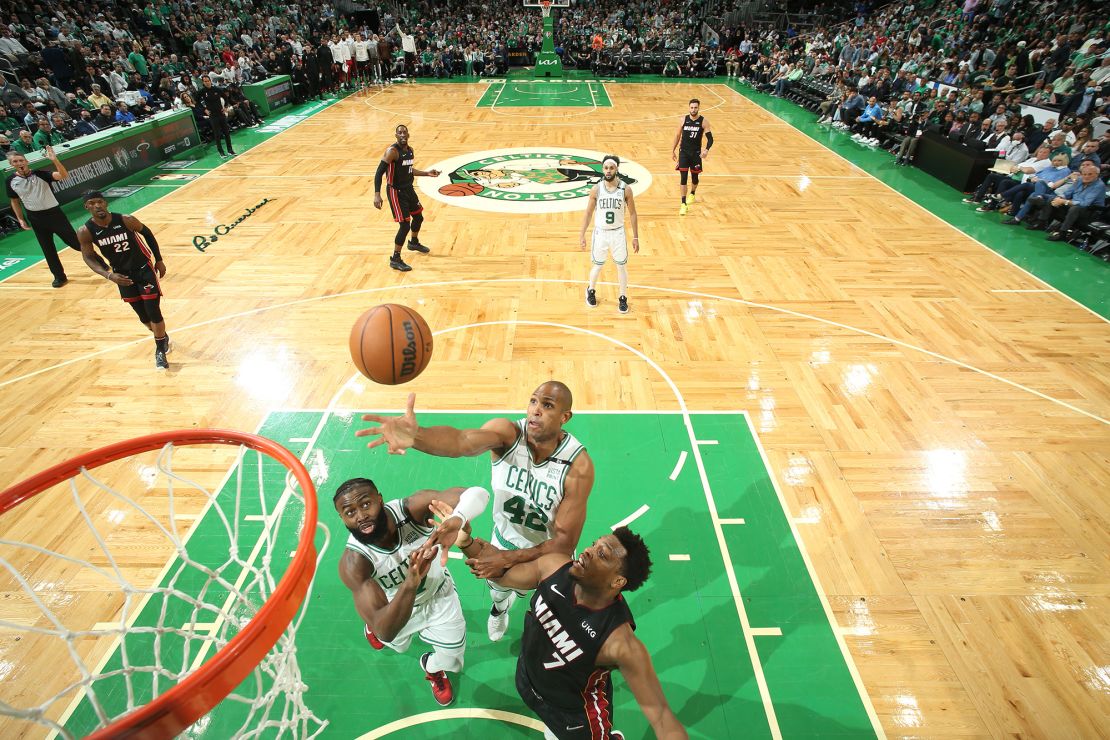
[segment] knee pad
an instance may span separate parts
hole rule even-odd
[[[419,231],[424,220],[423,213],[419,213],[411,216],[411,228],[412,232],[417,232]]]
[[[399,224],[399,228],[395,240],[395,245],[402,245],[410,230],[410,223],[407,221],[403,221]]]
[[[691,172],[692,182],[695,186],[699,184],[699,173],[695,172]]]
[[[687,185],[689,172],[685,171],[680,171],[680,184],[684,186]]]

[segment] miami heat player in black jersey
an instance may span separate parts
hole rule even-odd
[[[502,588],[535,589],[529,606],[516,671],[516,689],[523,700],[546,725],[545,737],[561,740],[605,740],[625,737],[614,731],[611,670],[620,670],[656,735],[660,740],[686,740],[687,734],[668,705],[645,645],[634,635],[635,623],[622,593],[637,590],[645,581],[651,569],[650,553],[641,538],[622,526],[588,546],[577,560],[569,560],[567,555],[545,554],[535,560],[518,563],[496,581]],[[493,545],[476,538],[458,540],[467,558],[479,558]],[[447,518],[451,510],[444,506],[435,512]]]
[[[412,268],[401,259],[401,251],[406,236],[411,232],[408,250],[427,253],[431,250],[420,242],[418,235],[423,222],[422,207],[413,186],[415,176],[439,177],[438,170],[422,171],[414,167],[415,156],[413,150],[409,145],[409,132],[406,126],[398,125],[395,130],[396,142],[387,148],[375,175],[374,208],[382,208],[381,188],[383,176],[387,176],[387,195],[394,220],[399,223],[399,229],[395,239],[394,252],[390,260],[390,267],[406,273]]]
[[[117,285],[123,301],[129,304],[155,338],[155,367],[160,370],[168,369],[167,355],[171,346],[160,307],[161,289],[159,279],[165,276],[166,269],[154,234],[134,216],[110,212],[105,198],[100,191],[88,191],[84,197],[84,206],[93,215],[77,232],[83,258],[90,269]],[[97,256],[94,247],[107,259],[110,269],[104,266]]]
[[[672,150],[672,157],[676,162],[676,168],[680,173],[681,202],[679,214],[686,215],[689,206],[694,203],[699,182],[699,176],[703,168],[703,158],[707,156],[710,149],[713,145],[713,134],[708,121],[700,113],[700,100],[691,98],[689,105],[689,114],[685,116],[676,134]],[[692,184],[687,198],[687,185],[688,177],[692,177]],[[706,144],[703,149],[703,137]]]

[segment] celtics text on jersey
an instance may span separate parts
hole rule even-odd
[[[515,422],[517,436],[512,446],[492,464],[494,543],[501,548],[518,549],[530,548],[549,540],[554,534],[555,513],[564,496],[566,479],[574,460],[585,449],[580,442],[564,430],[562,439],[552,454],[539,464],[533,461],[526,439],[526,418]]]

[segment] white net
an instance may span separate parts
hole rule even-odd
[[[268,600],[292,560],[304,522],[305,502],[295,478],[278,460],[257,451],[214,444],[191,447],[166,447],[78,473],[5,515],[0,550],[0,737],[23,736],[36,724],[67,738],[84,736],[147,704],[194,672],[241,631]],[[315,737],[327,725],[309,709],[293,642],[306,610],[302,606],[272,649],[230,695],[184,734],[223,737]],[[210,488],[197,482],[228,468],[234,466],[221,484]],[[317,524],[320,557],[328,545],[327,527]]]
[[[550,16],[552,7],[551,3],[541,0],[540,6],[543,18],[546,18]]]

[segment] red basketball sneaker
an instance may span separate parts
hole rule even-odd
[[[366,639],[372,648],[376,650],[383,650],[384,645],[376,636],[368,626],[365,626],[364,631]]]
[[[426,675],[425,678],[430,682],[433,695],[436,701],[442,706],[447,706],[453,703],[454,698],[452,685],[445,671],[440,671],[433,674],[427,671],[426,665],[431,653],[423,653],[419,660],[421,668],[425,670]]]

